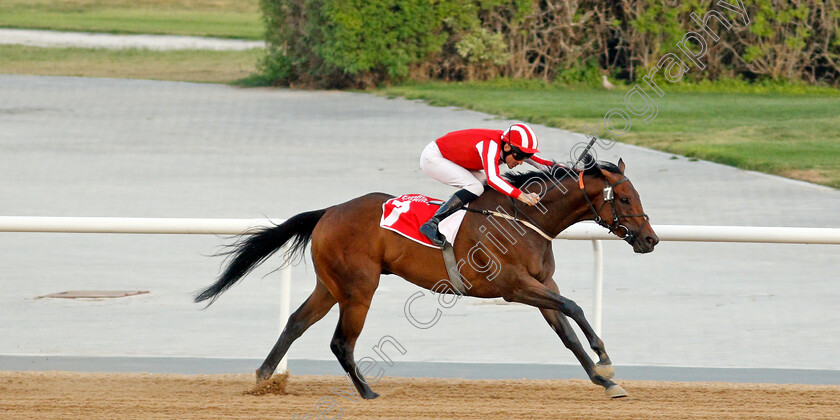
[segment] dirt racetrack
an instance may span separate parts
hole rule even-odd
[[[350,419],[590,419],[836,419],[840,418],[840,386],[619,381],[629,393],[629,398],[608,400],[601,389],[584,380],[475,380],[412,378],[384,378],[372,387],[382,396],[372,401],[354,401],[331,392],[332,387],[348,391],[344,377],[330,376],[291,376],[286,395],[250,395],[246,393],[253,385],[252,375],[171,375],[52,372],[0,372],[0,419],[79,418],[128,418],[207,419],[228,418],[283,419],[293,418]],[[315,415],[320,400],[320,412]]]

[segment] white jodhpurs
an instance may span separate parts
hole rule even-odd
[[[484,191],[486,183],[486,175],[483,170],[475,171],[471,171],[443,157],[436,143],[433,141],[426,146],[421,154],[420,163],[421,170],[430,177],[445,184],[461,189],[465,189],[478,196]]]

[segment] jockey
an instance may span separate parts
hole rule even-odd
[[[505,164],[511,169],[525,162],[544,171],[555,164],[534,154],[538,152],[538,138],[527,124],[517,123],[506,130],[472,129],[451,132],[428,144],[421,155],[420,165],[423,172],[433,178],[445,184],[461,189],[445,202],[430,220],[420,227],[420,231],[437,246],[442,246],[445,239],[438,231],[438,223],[478,197],[484,190],[484,183],[503,194],[519,200],[528,205],[535,205],[541,199],[537,194],[524,192],[506,182],[500,175],[499,165]]]

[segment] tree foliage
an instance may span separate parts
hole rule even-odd
[[[265,77],[277,84],[334,87],[370,86],[384,82],[415,79],[474,80],[498,76],[569,81],[577,76],[596,83],[599,73],[634,81],[651,70],[667,52],[679,52],[677,45],[691,31],[704,35],[708,48],[702,59],[705,69],[691,72],[686,76],[698,80],[733,78],[838,83],[840,72],[840,6],[836,0],[727,0],[725,5],[746,6],[746,19],[724,7],[720,0],[618,0],[609,2],[584,0],[260,0],[266,25],[267,53],[261,67]],[[709,10],[724,16],[725,24],[712,17],[705,33],[698,24]]]

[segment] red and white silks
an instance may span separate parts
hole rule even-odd
[[[519,189],[511,185],[501,177],[499,170],[503,130],[469,129],[449,133],[426,146],[421,156],[420,165],[423,172],[442,183],[462,189],[466,189],[474,194],[479,195],[484,191],[484,183],[504,194],[516,198],[522,193]],[[554,163],[534,155],[524,161],[543,170]],[[522,133],[529,133],[519,127],[510,129],[512,139],[522,141]],[[536,147],[537,137],[533,136],[527,143]]]

